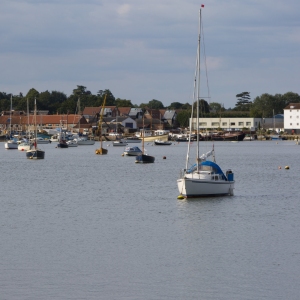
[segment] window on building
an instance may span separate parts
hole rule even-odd
[[[219,122],[212,122],[212,126],[219,126]]]
[[[199,122],[199,126],[207,126],[207,122]]]
[[[227,126],[227,122],[222,122],[222,126]]]
[[[239,127],[240,126],[244,126],[244,122],[238,122]]]
[[[235,126],[235,122],[231,122],[230,124],[231,126]]]
[[[251,126],[251,122],[246,122],[246,126]]]

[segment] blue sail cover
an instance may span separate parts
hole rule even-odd
[[[224,175],[223,176],[227,181],[227,179],[220,167],[215,163],[211,161],[204,161],[199,164],[199,169],[201,169],[201,166],[208,166],[212,168],[216,174]],[[196,170],[197,166],[197,164],[195,164],[189,168],[186,172],[188,174],[189,174]]]

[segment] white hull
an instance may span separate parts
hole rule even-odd
[[[67,141],[68,146],[71,147],[77,147],[78,145],[79,144],[75,141],[70,140],[72,141]]]
[[[18,143],[14,141],[9,141],[5,143],[5,149],[18,149]]]
[[[233,195],[234,181],[223,181],[205,180],[189,178],[183,178],[177,180],[178,190],[182,196],[187,198],[191,197],[214,196],[229,195]]]
[[[95,141],[93,140],[78,140],[77,143],[79,145],[94,145],[95,143]]]
[[[122,147],[128,146],[127,145],[127,143],[119,142],[113,142],[113,146]]]
[[[31,149],[31,145],[28,143],[22,143],[18,145],[18,150],[21,151],[27,151]]]
[[[139,139],[122,139],[122,142],[125,143],[141,143],[141,140]]]

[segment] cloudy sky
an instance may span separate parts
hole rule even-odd
[[[206,6],[202,9],[207,65],[211,102],[220,102],[227,108],[235,106],[237,93],[249,91],[252,99],[264,93],[275,94],[283,94],[290,91],[300,94],[300,0],[294,0],[209,0],[201,2],[193,0],[58,0],[0,0],[0,92],[17,94],[21,92],[25,95],[31,87],[41,92],[55,90],[70,95],[77,85],[83,85],[95,95],[98,90],[109,89],[116,98],[131,100],[133,104],[145,103],[153,99],[160,100],[166,106],[173,102],[187,103],[191,101],[197,46],[199,8],[202,3]]]

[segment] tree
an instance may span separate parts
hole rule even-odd
[[[149,102],[147,106],[152,109],[160,109],[164,108],[164,106],[162,102],[158,100],[154,99],[153,99],[150,101]]]
[[[192,107],[193,106],[189,103],[184,103],[186,104],[183,104],[181,108],[184,109],[191,109]]]
[[[172,102],[168,108],[169,109],[171,110],[178,109],[182,108],[183,104],[178,102]]]
[[[210,110],[211,111],[217,113],[218,113],[224,110],[223,106],[219,103],[215,102],[213,102],[209,104]]]
[[[236,95],[237,99],[237,103],[236,104],[234,110],[241,111],[249,111],[252,102],[249,100],[251,99],[250,94],[249,92],[243,92],[241,93]]]
[[[86,87],[81,85],[77,85],[77,88],[75,89],[73,89],[73,95],[77,95],[77,96],[81,95],[86,94],[87,90],[86,92]]]
[[[207,101],[203,99],[202,98],[199,102],[199,114],[202,115],[206,113],[209,113],[210,109],[209,110],[209,105]],[[194,107],[194,111],[196,114],[197,106],[197,101],[195,101],[193,105]]]
[[[131,102],[131,100],[129,100],[117,98],[115,101],[116,105],[116,106],[121,107],[131,107],[133,106]]]
[[[191,111],[189,110],[184,110],[180,111],[177,115],[176,120],[179,124],[180,127],[188,127],[189,125],[189,120],[191,116]]]

